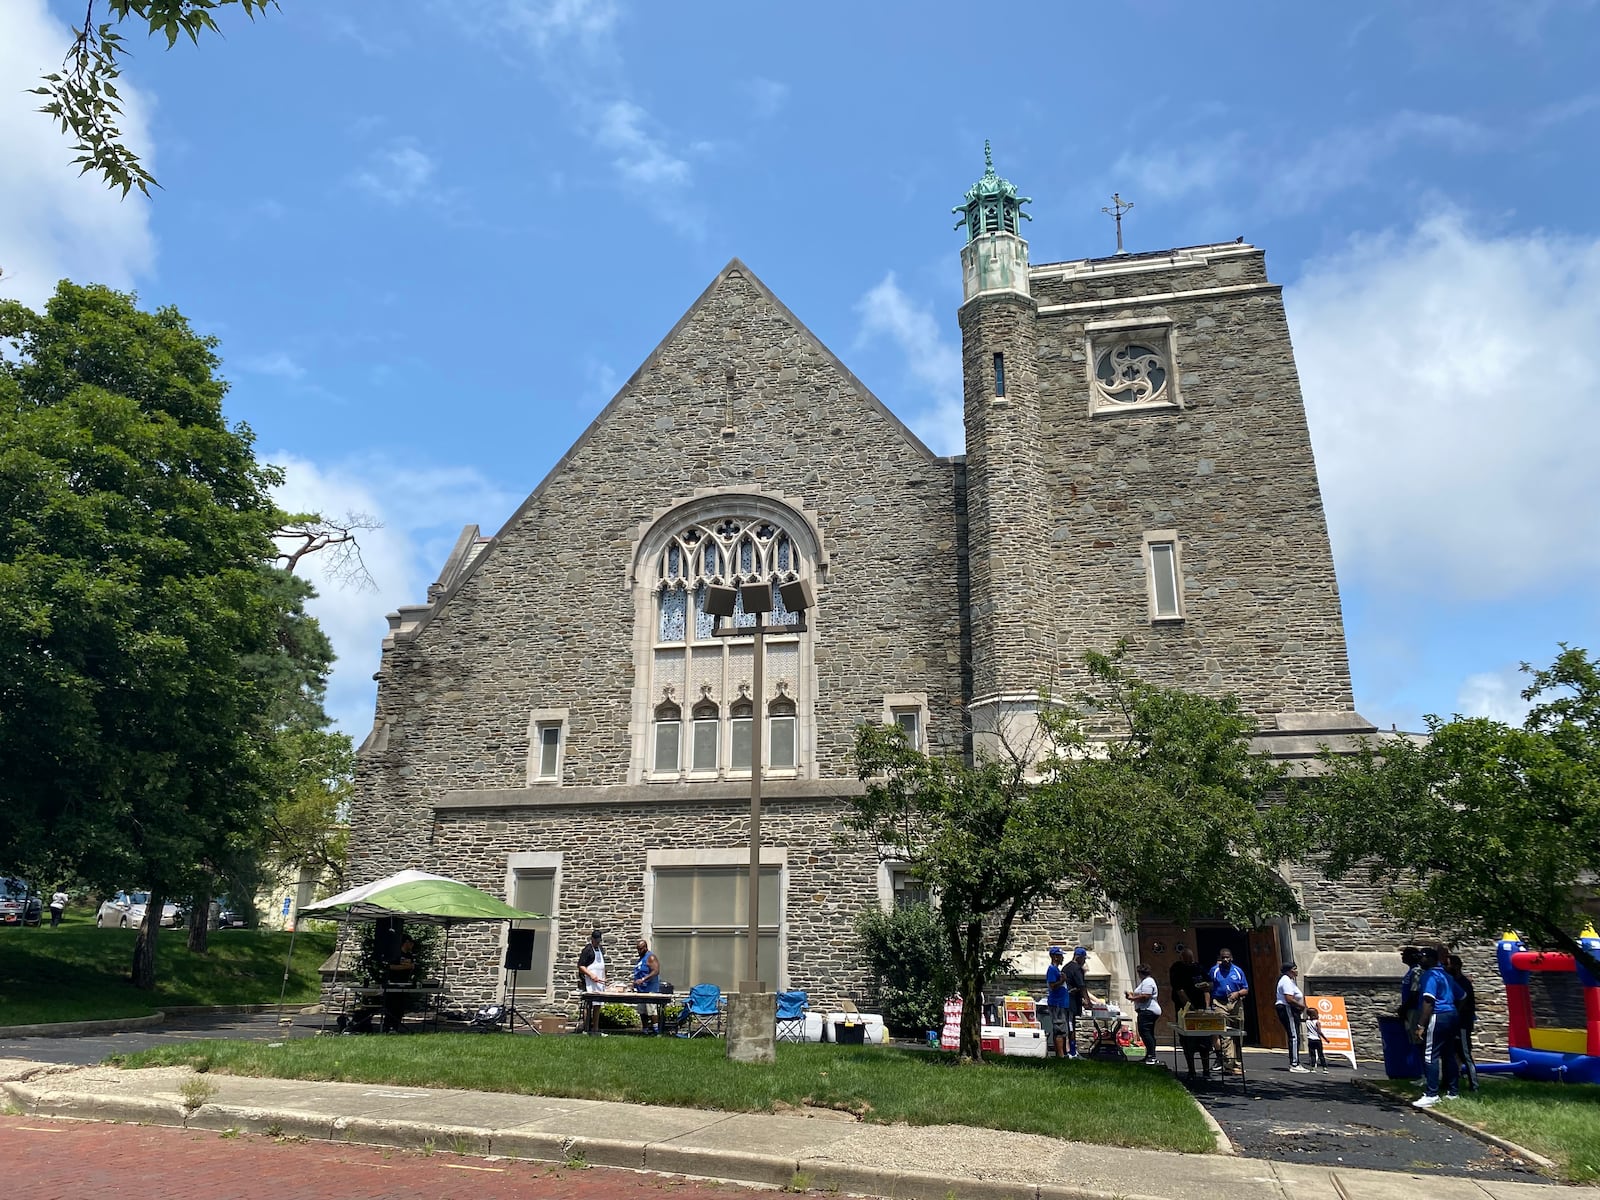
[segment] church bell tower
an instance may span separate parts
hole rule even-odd
[[[959,315],[962,340],[966,453],[972,691],[969,706],[975,752],[995,754],[1008,748],[1031,759],[1041,750],[1035,742],[1040,692],[1051,685],[1052,648],[1046,631],[1053,606],[1050,594],[1048,504],[1043,468],[1036,340],[1037,306],[1030,293],[1027,243],[1018,233],[1024,203],[1013,184],[997,175],[987,142],[984,173],[953,212],[962,214],[967,240],[961,251],[963,302]]]

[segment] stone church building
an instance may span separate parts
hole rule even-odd
[[[607,930],[613,977],[625,978],[634,939],[648,936],[672,983],[736,986],[743,973],[752,723],[762,721],[761,978],[810,993],[814,1005],[872,996],[852,925],[864,906],[893,904],[908,881],[870,845],[839,846],[840,797],[858,790],[849,754],[861,722],[898,722],[919,746],[946,754],[980,754],[998,730],[1026,731],[1041,693],[1078,686],[1084,653],[1128,642],[1133,667],[1152,681],[1240,697],[1273,753],[1293,759],[1372,727],[1355,713],[1335,571],[1280,286],[1268,278],[1263,250],[1241,242],[1034,264],[1018,227],[1026,200],[990,166],[965,196],[961,254],[965,456],[936,456],[739,260],[728,263],[496,536],[465,530],[426,601],[389,616],[373,731],[361,748],[350,830],[353,883],[411,866],[449,874],[539,913],[534,970],[519,974],[522,1002],[557,1011],[570,1005],[576,956],[594,926]],[[1281,959],[1296,958],[1309,991],[1345,995],[1357,1011],[1390,1008],[1400,970],[1394,932],[1361,886],[1331,886],[1310,873],[1296,879],[1311,919],[1243,931],[1210,921],[1180,931],[1151,912],[1130,932],[1110,915],[1081,928],[1041,919],[1016,947],[1023,974],[1041,974],[1050,941],[1089,946],[1092,970],[1120,994],[1140,957],[1163,970],[1186,937],[1206,961],[1230,944],[1265,1002],[1250,1022],[1272,1044],[1271,990]],[[756,582],[773,587],[777,625],[794,624],[776,589],[797,580],[815,590],[802,632],[768,636],[764,687],[753,690],[753,638],[713,636],[707,588]],[[499,993],[504,932],[496,926],[453,932],[451,977],[469,998]],[[1376,1030],[1362,1019],[1357,1049],[1376,1053]]]

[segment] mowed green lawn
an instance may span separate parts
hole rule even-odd
[[[1475,1096],[1464,1091],[1460,1099],[1443,1101],[1439,1110],[1556,1161],[1566,1181],[1592,1183],[1600,1179],[1600,1086],[1533,1081],[1495,1075],[1480,1075],[1480,1092]],[[1418,1086],[1388,1082],[1381,1086],[1411,1100],[1421,1093]]]
[[[958,1065],[950,1055],[879,1047],[780,1044],[772,1066],[730,1063],[721,1040],[424,1033],[398,1037],[360,1036],[302,1038],[279,1044],[210,1041],[165,1047],[127,1057],[127,1067],[183,1064],[222,1073],[520,1093],[748,1112],[773,1112],[809,1104],[845,1110],[871,1122],[966,1125],[1016,1131],[1100,1144],[1194,1152],[1213,1152],[1216,1144],[1196,1104],[1166,1070],[1128,1064],[996,1058],[979,1065]]]
[[[94,927],[92,912],[72,911],[61,927],[18,928],[0,928],[0,1026],[144,1016],[169,1006],[277,1003],[290,939],[286,932],[251,930],[212,931],[206,955],[188,952],[185,929],[162,929],[157,940],[157,989],[149,993],[133,988],[128,979],[136,931]],[[288,1002],[304,1004],[318,999],[318,968],[333,948],[331,933],[300,933],[289,979]]]

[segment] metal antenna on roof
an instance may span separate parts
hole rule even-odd
[[[1123,215],[1134,207],[1133,203],[1122,200],[1119,193],[1113,193],[1113,207],[1102,207],[1101,212],[1114,217],[1116,229],[1116,251],[1118,255],[1125,254],[1122,231],[1122,221]]]

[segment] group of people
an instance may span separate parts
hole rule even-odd
[[[1402,979],[1399,1015],[1412,1041],[1421,1047],[1424,1075],[1424,1093],[1413,1104],[1426,1109],[1445,1099],[1458,1099],[1461,1078],[1465,1078],[1471,1091],[1478,1091],[1477,1071],[1472,1051],[1472,1039],[1476,1018],[1475,990],[1458,957],[1435,945],[1401,947],[1401,958],[1408,969]]]
[[[577,961],[579,989],[587,993],[604,993],[607,989],[606,964],[603,947],[603,931],[597,928],[592,931],[589,942],[580,952]],[[636,947],[638,957],[632,969],[629,990],[635,993],[653,994],[662,990],[659,959],[651,950],[647,940],[641,937]],[[639,1004],[638,1009],[643,1031],[647,1037],[661,1032],[659,1021],[659,1009],[649,1004]],[[599,1029],[599,1005],[591,1004],[587,1006],[586,1026],[579,1033],[606,1037]]]
[[[1052,1047],[1058,1058],[1079,1059],[1077,1023],[1086,1009],[1101,1003],[1088,987],[1085,971],[1088,950],[1081,946],[1074,949],[1069,963],[1061,946],[1050,946],[1049,953],[1050,964],[1046,973],[1047,995],[1046,999]],[[1140,963],[1137,969],[1139,980],[1133,989],[1124,993],[1124,998],[1134,1003],[1137,1030],[1145,1051],[1144,1063],[1157,1064],[1155,1027],[1162,1012],[1158,997],[1158,987],[1147,964]]]
[[[1245,1000],[1251,991],[1248,980],[1242,969],[1235,963],[1231,950],[1222,947],[1215,963],[1208,968],[1199,965],[1192,948],[1181,942],[1176,947],[1177,959],[1169,970],[1169,983],[1177,1021],[1181,1027],[1184,1015],[1191,1011],[1210,1009],[1222,1013],[1229,1028],[1242,1027]],[[1214,1062],[1218,1073],[1226,1075],[1239,1070],[1239,1047],[1232,1036],[1180,1036],[1179,1041],[1184,1054],[1188,1079],[1196,1078],[1196,1058],[1206,1079],[1211,1077]]]

